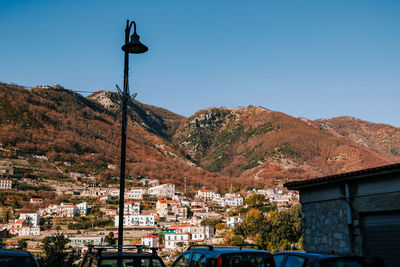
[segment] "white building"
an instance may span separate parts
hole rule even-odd
[[[177,247],[179,247],[185,245],[189,245],[191,238],[191,234],[189,233],[181,233],[169,232],[165,232],[165,248],[170,249],[174,249]]]
[[[57,215],[61,217],[74,217],[76,213],[76,206],[72,203],[61,202],[59,206],[57,208]]]
[[[114,197],[119,197],[119,192],[120,194],[119,189],[113,189],[115,190],[111,190],[110,189],[109,194]]]
[[[223,200],[224,206],[234,207],[232,206],[240,206],[244,204],[244,200],[243,197],[239,196],[231,196],[229,197],[225,197],[224,202]]]
[[[246,216],[230,216],[232,217],[228,217],[227,220],[226,226],[230,227],[234,227],[237,224],[241,223],[245,220]]]
[[[159,180],[155,179],[143,178],[145,179],[141,179],[141,181],[142,185],[148,187],[146,186],[151,186],[149,187],[159,185]]]
[[[19,219],[24,219],[29,224],[27,225],[35,226],[39,226],[40,224],[40,218],[39,214],[35,213],[21,213],[19,217]]]
[[[148,190],[149,195],[152,195],[157,197],[161,197],[172,198],[175,194],[175,185],[173,184],[167,183],[169,184],[163,184],[156,186],[150,187]]]
[[[88,212],[88,203],[86,202],[82,202],[84,203],[77,204],[76,207],[76,211],[78,216],[86,216]]]
[[[105,210],[105,215],[108,216],[114,216],[118,215],[118,210],[113,210],[107,209],[109,210]]]
[[[40,227],[23,227],[19,230],[18,235],[21,236],[39,236],[41,231],[40,232]]]
[[[81,192],[81,196],[84,197],[97,197],[106,195],[106,192],[101,189],[102,188],[96,187],[87,187]]]
[[[154,226],[155,224],[155,220],[154,215],[132,215],[124,214],[124,220],[123,225],[126,226]],[[117,227],[119,223],[119,216],[115,216],[115,226]]]
[[[126,194],[126,198],[129,199],[143,199],[143,197],[146,193],[146,190],[143,188],[133,188]]]
[[[124,214],[135,215],[139,215],[140,213],[140,203],[138,202],[133,202],[132,201],[124,203]]]
[[[91,245],[103,245],[104,241],[104,237],[100,236],[92,236],[94,237],[86,236],[78,236],[74,237],[69,237],[70,242],[69,244],[73,247],[77,247]]]
[[[105,195],[100,197],[100,201],[105,201],[110,200],[113,198],[109,195]]]
[[[214,227],[210,226],[198,226],[190,225],[184,224],[186,225],[174,225],[169,228],[170,230],[174,230],[174,232],[179,233],[190,233],[191,235],[191,241],[200,241],[211,238],[214,236],[215,232]]]
[[[161,217],[166,217],[169,215],[176,215],[180,206],[180,202],[176,200],[158,200],[156,203],[156,210],[157,214]]]
[[[214,198],[216,194],[214,191],[206,190],[198,190],[197,194],[196,196],[200,198],[208,199],[210,200]]]
[[[142,237],[141,242],[141,243],[143,246],[154,247],[160,247],[159,236],[155,235],[152,236],[146,236]]]
[[[43,203],[43,198],[31,198],[30,201],[31,204],[39,204]]]
[[[12,180],[8,179],[0,179],[0,189],[11,189],[12,187]]]
[[[262,194],[266,196],[267,199],[268,197],[268,199],[273,197],[275,194],[274,190],[272,189],[260,189],[255,192],[258,194]]]

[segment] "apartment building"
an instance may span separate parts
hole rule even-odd
[[[36,213],[21,213],[19,217],[19,219],[21,219],[25,220],[28,224],[28,225],[35,226],[39,226],[40,224],[40,215]]]
[[[8,179],[0,179],[0,189],[12,189],[12,180]]]
[[[164,236],[165,238],[165,248],[170,249],[174,249],[178,247],[181,247],[185,245],[189,245],[189,244],[191,240],[191,234],[189,233],[177,233],[173,231],[169,231],[171,232],[165,232]]]
[[[151,187],[148,190],[148,194],[151,195],[162,198],[172,198],[175,194],[175,185],[173,184],[167,183],[169,184],[163,184]]]
[[[122,217],[124,217],[124,220],[123,225],[126,226],[154,226],[155,224],[155,219],[154,215],[132,215],[126,214]],[[119,216],[115,216],[115,226],[117,227],[119,224]]]
[[[159,236],[157,235],[153,235],[149,236],[145,236],[141,238],[141,243],[143,246],[154,247],[159,247],[160,245]]]

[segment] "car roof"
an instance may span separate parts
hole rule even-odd
[[[310,252],[292,251],[289,251],[285,252],[279,252],[272,254],[275,255],[294,255],[298,256],[305,257],[313,261],[317,260],[332,258],[357,258],[357,256],[351,255],[342,255],[332,254],[322,253]]]
[[[94,252],[90,252],[89,255],[95,257],[99,256],[102,258],[106,258],[125,257],[132,257],[130,258],[136,257],[141,258],[139,257],[146,258],[159,258],[159,256],[150,253],[146,253],[128,252],[109,252],[105,251],[107,252],[103,252],[100,254],[98,254]]]
[[[184,252],[201,252],[203,253],[217,255],[225,253],[265,253],[271,255],[268,251],[250,248],[240,247],[213,247],[212,249],[205,247],[196,247],[194,248],[188,249],[188,250]]]
[[[17,250],[0,250],[0,257],[3,256],[31,256],[31,253],[29,251]]]

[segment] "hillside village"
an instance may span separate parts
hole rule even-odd
[[[350,117],[344,117],[312,121],[253,106],[234,108],[208,108],[186,118],[165,110],[135,101],[130,107],[129,133],[127,147],[124,217],[124,244],[136,244],[161,247],[160,255],[169,263],[192,242],[220,245],[241,245],[248,243],[261,246],[271,252],[302,249],[312,251],[321,246],[331,250],[369,255],[374,253],[362,251],[362,237],[370,238],[370,248],[387,244],[387,240],[395,241],[400,239],[391,233],[369,236],[370,230],[363,232],[359,229],[372,226],[367,223],[379,220],[384,224],[388,215],[398,211],[397,198],[381,202],[375,194],[397,194],[398,187],[381,180],[381,172],[387,169],[397,172],[400,159],[400,129],[388,125],[371,123]],[[26,89],[19,86],[0,83],[0,96],[5,99],[0,105],[0,245],[10,248],[25,248],[41,256],[44,243],[58,236],[66,237],[68,252],[72,259],[81,254],[89,244],[116,244],[118,229],[120,127],[117,112],[104,104],[117,96],[110,92],[99,92],[87,97],[59,86]],[[327,180],[337,184],[334,199],[341,208],[327,202],[318,185],[312,196],[308,196],[309,183]],[[346,184],[340,179],[354,176],[354,180],[364,173],[374,173],[374,178],[363,177],[368,190],[357,191],[358,185]],[[363,213],[359,214],[350,208],[352,196],[358,194],[367,201],[355,201]],[[376,181],[384,183],[376,190],[370,190]],[[372,249],[376,256],[391,258]],[[389,175],[386,180],[398,180]],[[398,225],[397,216],[392,225]],[[379,212],[375,217],[370,212]],[[376,242],[375,237],[384,237]]]
[[[69,247],[79,253],[89,244],[107,244],[106,236],[111,234],[117,238],[119,189],[117,182],[108,184],[100,184],[94,175],[72,172],[61,178],[41,177],[39,168],[32,166],[42,164],[42,172],[49,163],[45,156],[35,155],[28,158],[14,153],[16,157],[0,159],[0,193],[4,199],[0,212],[1,223],[0,232],[4,244],[9,247],[15,247],[20,239],[26,240],[30,250],[40,249],[41,240],[45,237],[60,232],[64,233],[70,241]],[[124,243],[129,244],[139,244],[161,247],[163,251],[178,250],[192,242],[202,242],[210,244],[224,244],[224,231],[244,221],[246,214],[240,212],[246,205],[246,198],[255,194],[265,195],[265,201],[282,209],[299,202],[296,193],[278,188],[241,188],[231,187],[228,193],[218,192],[204,188],[188,188],[170,183],[161,183],[156,179],[140,176],[130,180],[125,191],[124,220],[125,233]],[[11,150],[1,148],[3,154],[13,154]],[[218,222],[217,226],[204,223],[208,220]],[[40,188],[48,193],[44,195],[37,193]],[[108,168],[117,168],[113,165]],[[119,181],[116,176],[113,180]]]

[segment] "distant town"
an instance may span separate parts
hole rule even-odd
[[[132,179],[132,185],[125,190],[124,217],[124,244],[138,244],[154,247],[161,247],[162,251],[178,250],[192,242],[199,242],[209,244],[221,244],[225,242],[224,231],[232,228],[246,219],[246,213],[241,213],[241,208],[246,206],[246,199],[255,194],[264,196],[265,202],[279,209],[284,209],[299,203],[296,191],[290,191],[279,188],[230,188],[229,192],[224,194],[208,189],[177,190],[177,185],[170,183],[162,183],[158,180],[147,177],[137,177]],[[44,237],[61,232],[70,240],[68,247],[76,253],[80,255],[87,245],[104,245],[110,242],[106,237],[111,236],[118,238],[118,209],[119,189],[117,184],[102,185],[97,183],[96,176],[80,173],[69,173],[69,179],[54,179],[25,177],[16,166],[15,162],[22,163],[28,159],[11,160],[3,158],[0,162],[0,193],[10,196],[22,193],[21,188],[37,188],[44,187],[56,194],[55,198],[50,200],[40,196],[32,197],[24,203],[19,203],[20,207],[12,207],[5,205],[0,206],[0,217],[3,221],[0,225],[0,234],[2,241],[6,247],[17,247],[20,239],[26,240],[29,250],[40,250],[41,241]],[[34,155],[33,160],[47,162],[46,156]],[[54,199],[60,199],[69,200],[55,203]],[[216,221],[218,225],[208,223],[206,221]],[[108,168],[117,168],[113,164]],[[4,201],[11,201],[10,197]]]

